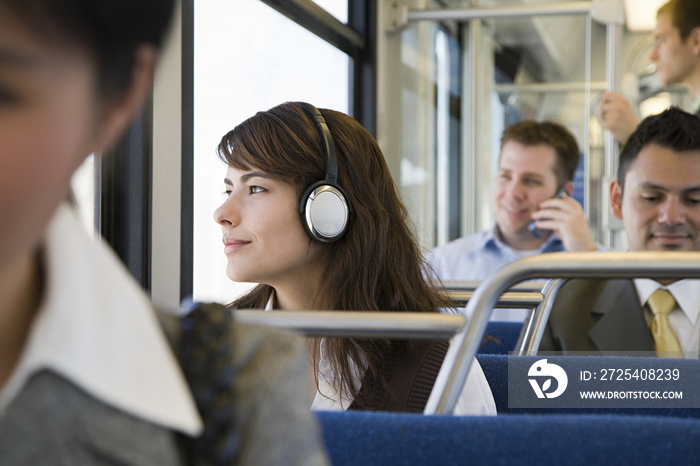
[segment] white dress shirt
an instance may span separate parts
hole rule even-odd
[[[47,231],[43,247],[45,286],[40,306],[32,323],[25,346],[15,369],[0,394],[0,416],[34,372],[48,369],[71,381],[95,398],[132,415],[161,426],[191,435],[198,435],[202,429],[202,422],[181,370],[172,352],[148,298],[110,249],[89,237],[70,207],[63,204],[56,213]]]

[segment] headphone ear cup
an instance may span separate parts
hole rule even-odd
[[[342,237],[348,226],[350,208],[345,195],[341,189],[325,181],[321,181],[309,187],[302,197],[299,210],[302,224],[306,232],[311,238],[321,242],[329,243],[336,241]]]

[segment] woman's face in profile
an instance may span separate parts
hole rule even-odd
[[[297,188],[290,184],[271,177],[265,173],[256,170],[244,171],[229,167],[224,181],[226,198],[222,205],[214,212],[214,220],[222,226],[224,249],[227,258],[226,274],[232,281],[268,284],[276,288],[291,286],[308,287],[308,282],[320,277],[322,268],[320,258],[322,245],[310,239],[305,232],[300,221]]]

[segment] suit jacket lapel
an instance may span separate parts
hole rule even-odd
[[[603,291],[592,309],[590,313],[601,315],[600,319],[589,333],[590,338],[597,350],[604,351],[654,351],[654,342],[645,320],[633,282],[629,280],[608,280]]]

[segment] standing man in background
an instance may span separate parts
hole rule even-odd
[[[656,71],[664,87],[683,82],[693,97],[690,112],[700,116],[700,0],[671,0],[659,8],[657,15],[657,24],[654,32],[655,42],[650,58],[656,65]],[[622,144],[626,143],[632,133],[639,124],[639,120],[629,101],[617,93],[607,92],[601,97],[599,117],[602,127],[612,132],[616,140]]]

